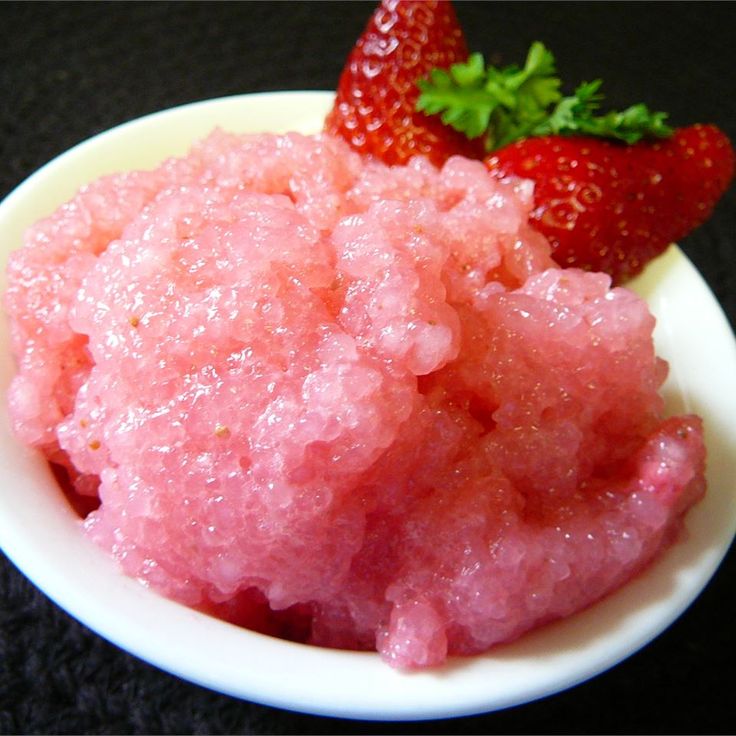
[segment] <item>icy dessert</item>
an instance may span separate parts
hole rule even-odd
[[[85,532],[118,560],[125,571],[173,598],[253,629],[332,647],[376,649],[395,667],[440,664],[448,654],[472,654],[584,607],[627,581],[676,538],[684,512],[704,493],[701,422],[695,417],[665,418],[658,390],[667,372],[652,347],[653,319],[643,301],[602,274],[560,269],[551,259],[549,242],[528,224],[534,188],[522,178],[494,179],[481,162],[452,156],[441,170],[420,158],[396,168],[362,158],[338,138],[295,135],[237,137],[220,131],[154,171],[116,175],[95,182],[27,234],[25,247],[11,255],[6,302],[19,369],[8,398],[17,436],[66,468],[75,490],[101,501],[83,522]]]

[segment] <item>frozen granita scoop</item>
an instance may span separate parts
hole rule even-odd
[[[84,532],[115,557],[126,572],[174,599],[255,630],[330,647],[374,649],[398,668],[436,665],[450,654],[473,654],[589,605],[631,578],[677,537],[684,513],[704,492],[701,422],[694,416],[666,418],[658,391],[667,373],[652,344],[653,319],[643,301],[602,274],[557,268],[545,238],[527,225],[534,189],[523,179],[494,180],[481,163],[454,156],[439,171],[421,158],[393,168],[363,160],[339,139],[295,135],[236,136],[217,131],[182,158],[169,160],[155,170],[103,177],[28,232],[24,248],[11,256],[6,303],[19,370],[8,395],[15,433],[65,470],[72,492],[100,503],[83,521]]]

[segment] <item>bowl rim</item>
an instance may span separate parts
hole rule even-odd
[[[114,644],[165,671],[218,692],[304,713],[374,720],[421,720],[476,714],[517,705],[559,692],[601,673],[631,655],[666,629],[694,600],[715,572],[736,533],[736,502],[723,486],[725,473],[736,478],[736,427],[727,418],[736,416],[736,392],[720,397],[714,406],[714,391],[690,385],[692,364],[719,361],[720,369],[708,379],[717,387],[731,386],[736,372],[736,345],[728,320],[697,270],[675,245],[632,284],[660,317],[656,337],[668,344],[667,330],[690,331],[686,357],[679,352],[667,385],[673,401],[686,411],[703,409],[704,401],[715,421],[707,441],[717,449],[708,466],[718,485],[718,505],[697,506],[688,518],[691,538],[669,549],[660,560],[625,587],[578,614],[536,630],[513,642],[472,658],[451,658],[445,666],[431,671],[404,673],[390,669],[375,653],[345,652],[286,642],[233,626],[163,598],[121,574],[113,562],[79,533],[79,521],[68,506],[60,512],[58,489],[45,461],[12,437],[4,403],[0,425],[0,447],[4,455],[4,490],[0,490],[0,546],[22,573],[72,616]],[[134,119],[79,143],[40,168],[0,202],[0,232],[9,232],[2,258],[19,242],[18,233],[39,216],[49,197],[68,198],[92,169],[106,174],[119,169],[119,148],[144,139],[148,148],[166,143],[166,156],[176,154],[182,140],[193,141],[203,126],[234,119],[236,133],[260,125],[310,131],[332,105],[333,92],[295,91],[237,95],[191,103]],[[14,368],[6,355],[0,373],[4,391]],[[18,493],[28,494],[34,503],[18,505]],[[684,290],[688,297],[673,304],[673,293]],[[0,339],[8,343],[7,324],[3,324]],[[606,621],[608,636],[601,637],[601,621]],[[705,540],[704,529],[717,532]],[[176,141],[168,134],[177,127]]]

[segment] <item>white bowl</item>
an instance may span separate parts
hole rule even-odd
[[[665,391],[670,412],[695,411],[705,418],[708,453],[708,496],[687,516],[688,535],[631,584],[584,612],[531,633],[515,643],[472,658],[454,659],[438,670],[408,674],[392,670],[374,654],[328,650],[286,642],[238,628],[165,599],[122,575],[113,562],[80,534],[79,521],[62,496],[45,462],[11,436],[4,401],[0,413],[0,545],[21,571],[58,604],[94,631],[131,653],[167,671],[217,691],[271,705],[317,714],[370,719],[422,719],[479,713],[519,704],[568,688],[611,667],[657,636],[694,600],[715,571],[736,532],[736,419],[736,343],[721,309],[690,261],[674,246],[632,285],[647,299],[658,320],[656,339],[659,353],[672,363]],[[71,197],[80,185],[100,175],[126,169],[152,167],[167,156],[185,153],[190,143],[217,125],[236,132],[318,130],[333,97],[326,92],[291,92],[239,96],[192,104],[145,117],[96,136],[55,159],[24,182],[0,205],[3,269],[8,252],[20,245],[24,228]],[[4,393],[14,369],[4,320],[0,332],[0,389]]]

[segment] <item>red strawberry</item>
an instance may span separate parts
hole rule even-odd
[[[473,142],[445,125],[435,116],[430,117],[414,110],[419,93],[416,83],[417,79],[428,76],[433,67],[447,68],[454,63],[467,60],[468,54],[464,37],[451,4],[446,0],[382,0],[348,58],[339,82],[335,106],[326,119],[326,131],[342,137],[362,154],[372,155],[389,164],[406,163],[413,155],[424,154],[439,167],[450,155],[459,154],[480,159],[484,153],[481,142]]]
[[[531,222],[552,242],[554,259],[562,265],[607,272],[619,283],[637,274],[649,260],[660,254],[669,244],[682,238],[709,218],[717,201],[728,187],[734,173],[734,151],[727,137],[714,125],[695,125],[677,130],[671,138],[627,145],[595,138],[546,136],[521,140],[495,152],[484,161],[495,176],[514,175],[534,180],[536,187]]]

